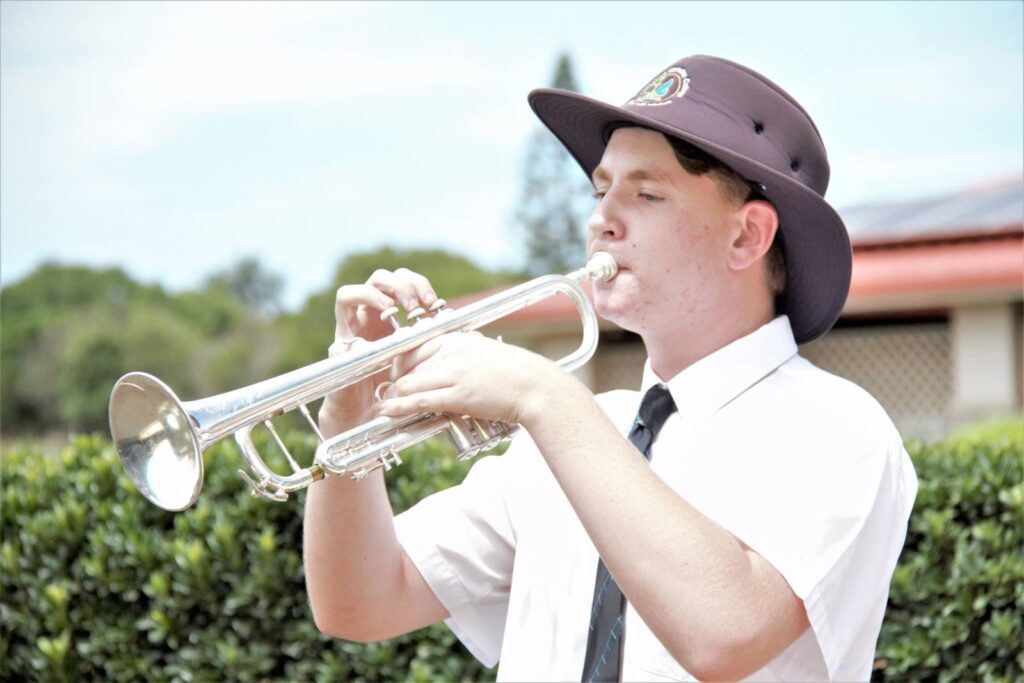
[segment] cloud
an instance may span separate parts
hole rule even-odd
[[[389,100],[396,92],[408,96],[430,89],[455,86],[484,76],[460,41],[414,7],[370,13],[364,5],[345,3],[276,4],[272,3],[170,3],[161,5],[60,3],[18,12],[5,34],[3,81],[5,117],[13,127],[46,129],[51,137],[45,146],[51,160],[67,153],[143,153],[157,146],[190,120],[206,116],[279,107],[340,107],[351,101]],[[396,45],[414,25],[417,40],[428,49],[415,63]],[[368,37],[385,35],[385,45]],[[380,30],[380,23],[393,25],[392,31]],[[390,54],[387,43],[396,43]]]

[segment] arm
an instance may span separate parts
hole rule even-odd
[[[631,603],[677,661],[698,678],[735,679],[756,671],[796,639],[809,625],[802,603],[775,568],[681,498],[656,475],[606,417],[585,387],[547,360],[526,351],[474,335],[456,335],[425,346],[402,361],[402,371],[407,373],[393,388],[381,412],[392,415],[437,409],[521,423],[530,433],[605,562]]]
[[[365,642],[392,637],[444,619],[449,616],[402,549],[396,537],[392,511],[380,470],[358,482],[346,477],[329,477],[309,488],[305,509],[303,555],[309,599],[318,629],[330,636]],[[379,271],[365,284],[339,288],[336,299],[337,326],[332,354],[345,352],[360,337],[371,339],[383,337],[392,330],[379,320],[379,312],[396,301],[408,310],[437,299],[426,280],[407,271]],[[372,418],[373,393],[382,377],[375,377],[326,397],[319,416],[319,427],[327,438]]]
[[[584,387],[567,376],[563,394],[546,393],[524,417],[524,424],[538,442],[553,472],[625,595],[672,656],[699,679],[732,680],[754,673],[790,644],[809,625],[802,603],[775,568],[689,504],[665,484],[608,421]],[[600,443],[615,445],[601,449]]]

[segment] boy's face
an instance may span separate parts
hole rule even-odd
[[[602,317],[639,334],[666,332],[688,323],[712,322],[717,315],[729,315],[715,308],[723,287],[729,287],[727,257],[741,207],[728,203],[712,175],[694,176],[683,170],[666,138],[661,133],[639,128],[616,129],[592,178],[598,201],[588,225],[588,254],[601,250],[610,252],[619,264],[619,274],[611,282],[594,284],[596,309]]]

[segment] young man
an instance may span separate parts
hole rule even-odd
[[[526,431],[501,458],[480,458],[463,484],[433,496],[394,520],[380,474],[360,483],[334,478],[311,488],[307,502],[305,556],[309,593],[319,628],[340,638],[383,639],[445,618],[467,647],[505,680],[866,679],[917,482],[895,428],[876,402],[859,388],[811,366],[797,355],[796,344],[822,336],[837,319],[848,291],[851,254],[843,223],[822,197],[829,177],[824,147],[810,118],[792,98],[761,75],[721,59],[696,55],[663,70],[621,108],[562,91],[535,90],[529,103],[591,176],[599,200],[589,224],[588,252],[608,251],[620,265],[617,277],[593,287],[598,314],[641,336],[649,355],[640,392],[618,391],[596,397],[553,363],[527,351],[473,334],[450,335],[423,346],[397,362],[385,399],[370,409],[378,378],[325,400],[320,428],[329,435],[375,414],[398,415],[436,410],[522,424]],[[429,306],[437,297],[424,277],[399,269],[338,290],[335,352],[390,332],[377,315],[388,306]]]

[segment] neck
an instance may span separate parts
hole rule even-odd
[[[763,300],[749,300],[716,310],[715,315],[687,321],[679,328],[663,331],[660,335],[649,332],[641,334],[653,370],[660,379],[668,381],[698,361],[733,342],[752,333],[772,320],[774,316],[772,303]]]

